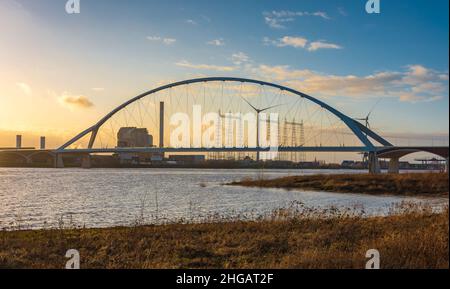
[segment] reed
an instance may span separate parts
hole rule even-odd
[[[449,227],[449,213],[448,206],[439,212],[434,212],[431,208],[405,204],[393,210],[389,216],[381,217],[366,217],[347,211],[330,208],[325,210],[302,208],[302,204],[296,204],[288,208],[274,211],[271,215],[259,220],[232,220],[215,217],[201,223],[177,223],[161,225],[148,225],[99,229],[72,228],[66,229],[62,235],[59,229],[0,232],[0,268],[64,268],[66,260],[64,256],[67,249],[77,249],[81,253],[81,268],[364,268],[366,260],[365,253],[370,249],[377,249],[381,254],[381,268],[449,268],[449,251],[448,247]]]
[[[411,173],[409,174],[381,174],[377,175],[371,174],[344,174],[322,175],[292,176],[273,179],[262,179],[258,178],[253,180],[245,179],[241,181],[231,183],[228,185],[235,185],[253,187],[266,187],[320,191],[324,191],[346,193],[360,193],[378,195],[387,194],[411,196],[415,195],[428,196],[448,196],[449,188],[449,177],[447,173]]]

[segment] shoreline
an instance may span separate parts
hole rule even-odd
[[[226,166],[222,167],[178,166],[94,166],[90,168],[83,168],[79,166],[67,166],[63,168],[55,168],[51,166],[1,166],[0,164],[0,169],[53,169],[57,170],[74,169],[86,170],[107,169],[179,169],[206,170],[214,170],[218,169],[229,170],[257,170],[261,171],[268,170],[288,170],[292,171],[294,170],[299,172],[306,171],[342,171],[343,173],[338,174],[345,174],[346,171],[351,172],[362,172],[362,174],[367,174],[367,168],[359,169],[361,168],[336,168],[334,167],[330,168],[328,167],[312,168],[284,167],[230,167]],[[409,169],[404,169],[400,170],[400,174],[415,173],[441,173],[440,170],[413,168]],[[382,174],[387,173],[387,169],[382,169]]]
[[[282,165],[275,163],[240,163],[223,161],[225,162],[217,162],[193,164],[153,164],[129,165],[125,164],[121,165],[120,164],[110,165],[94,163],[89,169],[150,169],[154,168],[169,169],[256,169],[260,170],[269,169],[294,170],[331,170],[368,171],[368,167],[349,167],[336,164],[328,164],[317,166],[304,166],[292,164],[288,165]],[[40,163],[32,164],[9,164],[0,161],[0,168],[55,168],[53,164],[44,164]],[[435,172],[440,171],[440,169],[434,168],[411,167],[409,168],[404,168],[400,170],[401,172],[408,171],[424,171]],[[65,167],[58,169],[82,168],[81,164],[65,164]],[[388,168],[382,168],[381,170],[387,172]]]
[[[149,225],[137,225],[133,227],[122,227],[91,229],[60,229],[28,231],[0,231],[0,268],[30,268],[47,269],[64,268],[66,251],[70,249],[79,250],[81,259],[81,268],[88,269],[160,269],[179,268],[183,269],[218,268],[234,269],[259,268],[283,269],[290,268],[329,269],[346,268],[363,269],[366,261],[365,253],[368,249],[376,248],[382,256],[382,268],[443,268],[448,269],[448,227],[448,207],[442,212],[436,214],[426,210],[420,211],[408,210],[402,215],[363,218],[352,216],[339,215],[326,219],[299,216],[284,217],[283,212],[279,212],[279,219],[259,221],[231,221],[219,223]]]
[[[340,193],[350,193],[376,195],[414,196],[427,197],[448,197],[449,193],[449,177],[447,173],[430,173],[425,173],[382,174],[379,175],[365,174],[329,174],[294,176],[284,177],[272,179],[246,179],[226,184],[232,186],[236,186],[268,188],[280,188],[290,190],[297,190],[301,189],[315,191],[320,191]]]

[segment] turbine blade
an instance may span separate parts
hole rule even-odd
[[[261,110],[259,111],[261,112],[272,109],[278,107],[282,106],[283,105],[285,104],[281,104],[277,105],[271,106]]]
[[[381,102],[382,98],[379,98],[377,102],[373,105],[366,118],[369,118],[372,113],[378,104]]]
[[[258,112],[258,109],[255,107],[248,101],[243,97],[241,96],[242,99],[250,106],[256,111]]]

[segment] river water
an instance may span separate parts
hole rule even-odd
[[[385,215],[393,206],[404,201],[425,202],[438,207],[449,202],[447,198],[430,199],[390,196],[374,196],[358,194],[347,194],[277,189],[251,188],[222,185],[247,178],[272,178],[291,175],[327,173],[360,173],[360,171],[296,170],[239,170],[205,169],[48,169],[22,168],[0,168],[0,229],[34,229],[72,225],[90,227],[129,226],[137,223],[152,223],[183,220],[201,220],[216,215],[234,218],[255,218],[269,214],[273,210],[289,206],[295,201],[302,202],[306,207],[327,208],[334,206],[340,208],[364,209],[367,215]]]

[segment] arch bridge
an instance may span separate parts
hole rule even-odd
[[[211,157],[225,155],[234,157],[249,154],[256,154],[256,160],[260,161],[260,155],[267,156],[275,151],[278,158],[302,159],[302,155],[312,152],[359,152],[368,156],[369,172],[380,173],[378,158],[391,158],[390,172],[398,172],[398,159],[409,153],[420,151],[431,152],[448,159],[448,147],[397,147],[365,125],[347,115],[321,100],[292,88],[264,81],[244,78],[228,77],[207,77],[186,80],[161,86],[141,94],[123,103],[107,114],[96,123],[80,133],[52,152],[56,157],[56,167],[63,167],[62,157],[66,154],[80,154],[86,156],[86,166],[89,166],[89,155],[96,153],[135,154],[206,153]],[[171,144],[180,137],[173,138],[174,128],[181,118],[169,118],[183,111],[188,119],[200,120],[200,135],[190,128],[181,146]],[[200,112],[196,115],[196,110],[200,110],[204,113],[216,113],[218,119],[208,118]],[[130,140],[130,134],[145,135],[144,140],[137,136]],[[244,119],[250,113],[256,117]],[[158,140],[159,145],[153,145],[153,140]],[[251,140],[252,135],[256,135],[256,141]]]

